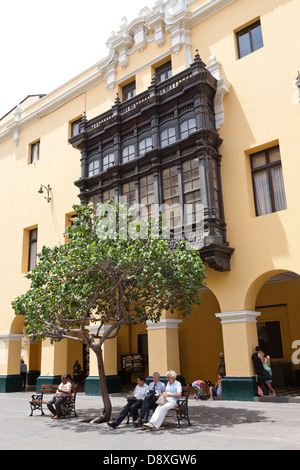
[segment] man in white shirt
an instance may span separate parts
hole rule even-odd
[[[145,377],[141,375],[137,377],[137,385],[135,388],[134,392],[130,392],[132,396],[128,400],[126,405],[119,414],[112,422],[108,422],[107,425],[114,429],[120,424],[130,411],[131,411],[134,422],[138,416],[138,409],[141,409],[143,399],[145,398],[148,393],[149,388],[145,383]]]
[[[62,416],[63,408],[62,406],[65,400],[65,399],[71,392],[72,385],[71,384],[67,379],[67,375],[62,375],[61,378],[61,383],[58,388],[55,395],[53,396],[52,400],[47,403],[47,406],[49,410],[53,415],[53,419],[58,419]]]

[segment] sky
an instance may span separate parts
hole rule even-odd
[[[129,22],[138,16],[141,9],[146,6],[152,9],[156,0],[20,0],[6,1],[1,0],[0,17],[1,44],[0,69],[0,119],[28,95],[37,94],[47,94],[103,59],[107,57],[108,53],[106,42],[112,31],[118,31],[122,23],[122,19],[125,15]]]

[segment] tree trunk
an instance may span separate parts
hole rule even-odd
[[[101,415],[93,420],[92,419],[92,423],[99,423],[108,422],[110,419],[112,410],[112,406],[107,387],[105,376],[105,372],[103,359],[103,355],[101,346],[98,346],[93,349],[97,357],[99,376],[101,394],[103,403],[103,408],[102,415]]]

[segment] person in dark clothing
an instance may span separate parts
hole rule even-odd
[[[81,374],[81,366],[78,361],[79,360],[76,360],[73,366],[73,381],[77,386],[80,380]]]
[[[252,360],[254,365],[255,372],[257,376],[258,385],[262,388],[264,395],[267,395],[268,393],[266,382],[272,380],[272,379],[269,373],[264,369],[262,360],[261,359],[261,350],[259,346],[255,347],[255,352],[252,356]]]

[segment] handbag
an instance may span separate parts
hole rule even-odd
[[[157,399],[156,404],[157,404],[161,406],[163,406],[166,402],[166,398],[162,395]]]

